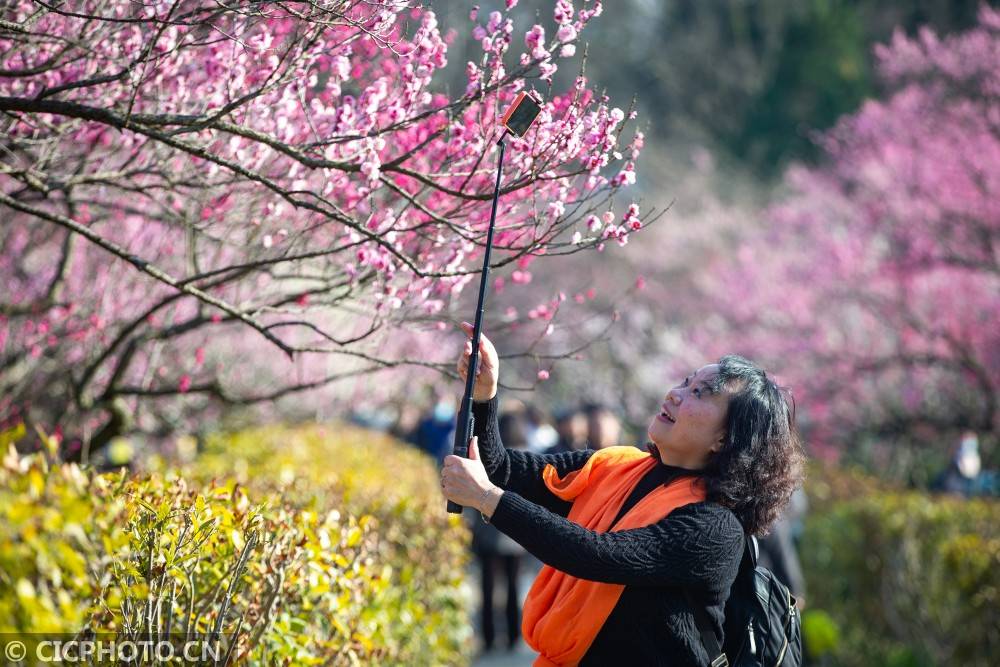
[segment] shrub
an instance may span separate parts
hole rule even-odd
[[[188,478],[205,480],[228,475],[240,483],[300,507],[337,507],[370,517],[377,540],[372,545],[377,562],[388,565],[389,584],[378,598],[372,598],[360,613],[372,641],[387,648],[404,665],[425,664],[426,656],[436,656],[436,664],[465,664],[471,637],[466,600],[461,594],[470,536],[456,515],[448,515],[438,482],[439,474],[428,456],[383,434],[341,424],[330,426],[290,427],[276,426],[210,436],[205,443],[205,451],[186,472]]]
[[[801,552],[808,581],[810,607],[827,611],[833,626],[840,631],[840,641],[829,651],[833,664],[848,667],[870,665],[990,664],[1000,651],[1000,503],[986,499],[970,500],[883,488],[855,473],[844,475],[828,470],[825,477],[813,476],[809,485],[821,492],[806,523]],[[807,648],[815,651],[818,638],[805,629]]]
[[[89,476],[73,465],[49,467],[44,456],[18,457],[11,445],[0,467],[0,632],[75,632],[86,625],[94,611],[89,601],[104,597],[114,554],[122,554],[128,547],[128,537],[123,527],[127,513],[126,502],[116,491],[114,478]]]
[[[144,638],[172,632],[222,636],[234,659],[259,664],[454,664],[468,661],[468,614],[459,592],[467,533],[444,510],[432,463],[394,442],[360,443],[323,429],[268,429],[214,439],[204,461],[178,472],[158,469],[142,475],[92,474],[72,465],[51,465],[44,454],[20,457],[10,450],[0,474],[0,632],[112,633],[119,638]],[[226,473],[226,446],[273,457],[280,465],[262,465],[241,481]],[[379,468],[387,455],[406,464],[400,469]],[[302,459],[288,458],[299,446],[318,449]],[[286,466],[296,462],[309,464],[293,473]],[[314,463],[332,461],[327,475]],[[367,501],[373,513],[362,511]]]

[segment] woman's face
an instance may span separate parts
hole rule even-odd
[[[651,447],[651,452],[666,464],[695,469],[704,467],[711,453],[720,449],[724,436],[729,397],[727,393],[712,394],[709,387],[719,370],[719,364],[710,364],[702,367],[668,392],[659,412],[650,422],[647,432],[650,442],[656,447]]]

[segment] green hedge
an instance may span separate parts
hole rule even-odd
[[[187,477],[205,480],[227,474],[240,482],[303,507],[341,507],[371,516],[377,538],[372,547],[377,561],[393,566],[388,588],[362,612],[378,644],[389,647],[396,664],[468,664],[473,641],[466,598],[462,594],[470,537],[458,515],[448,515],[440,490],[438,471],[429,457],[381,433],[340,424],[335,428],[319,426],[298,429],[275,427],[209,437],[204,452],[197,460],[197,469],[188,470]]]
[[[884,487],[856,472],[816,469],[807,487],[813,505],[803,536],[801,554],[809,588],[808,608],[803,618],[806,649],[819,664],[855,667],[872,665],[921,666],[954,664],[991,666],[1000,652],[1000,502],[985,499],[967,500]]]
[[[433,463],[402,444],[355,429],[274,428],[211,438],[206,455],[177,471],[161,469],[138,475],[94,475],[72,465],[50,465],[48,455],[17,456],[11,449],[0,468],[0,632],[110,632],[121,638],[145,637],[156,632],[222,633],[232,638],[233,658],[255,664],[430,665],[468,663],[471,646],[466,600],[461,594],[468,534],[457,517],[446,514]]]

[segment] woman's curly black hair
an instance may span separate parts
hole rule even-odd
[[[740,355],[725,355],[718,362],[720,369],[710,389],[714,392],[724,392],[729,395],[725,437],[722,447],[710,458],[703,471],[708,500],[724,505],[734,512],[748,534],[760,536],[768,534],[795,490],[805,479],[805,456],[794,422],[794,402],[789,391],[780,387],[758,366]]]

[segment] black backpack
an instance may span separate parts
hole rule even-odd
[[[721,649],[705,609],[693,604],[694,616],[703,644],[712,660],[710,667],[800,667],[802,662],[802,644],[800,618],[795,599],[788,588],[778,580],[770,570],[757,564],[759,549],[756,538],[748,536],[738,574],[730,590],[730,595],[725,608],[725,620],[723,626],[725,641]]]

